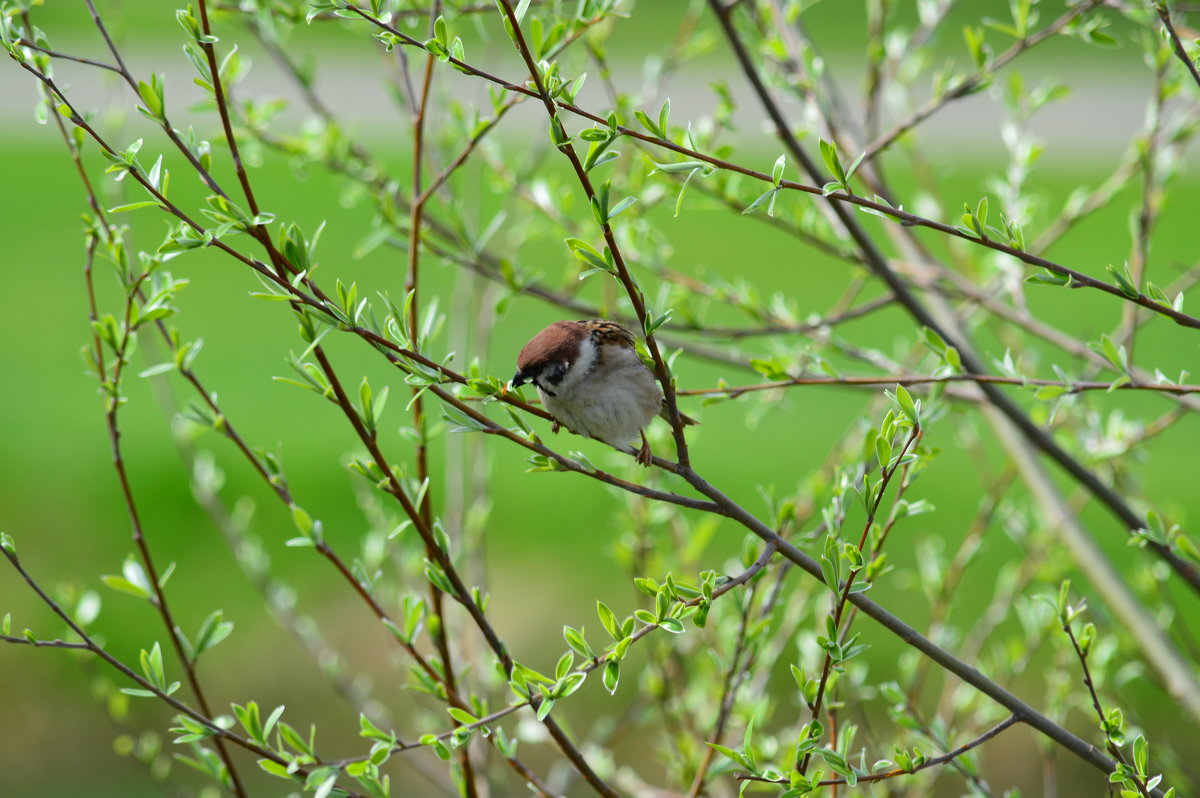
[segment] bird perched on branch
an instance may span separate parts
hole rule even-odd
[[[640,436],[641,446],[637,453],[638,462],[649,467],[652,461],[652,454],[643,430],[655,415],[667,416],[662,392],[655,377],[637,355],[633,333],[615,321],[598,320],[557,321],[540,332],[523,347],[517,358],[518,370],[510,382],[514,388],[532,382],[545,408],[555,418],[554,433],[563,425],[578,434],[600,440],[621,449]],[[698,423],[685,416],[680,416],[685,424]]]

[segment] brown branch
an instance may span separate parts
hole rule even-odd
[[[60,52],[42,47],[24,38],[17,39],[17,44],[45,54],[54,58],[58,58],[75,62],[114,72],[118,74],[124,75],[122,68],[114,65],[91,59]]]
[[[434,69],[435,55],[427,53],[420,93],[416,100],[416,112],[412,123],[413,139],[411,196],[408,259],[405,286],[408,308],[408,334],[412,348],[419,349],[421,345],[419,334],[420,295],[419,291],[422,222],[427,194],[422,191],[422,175],[425,157],[425,128]],[[413,425],[416,432],[415,457],[418,482],[427,486],[421,498],[419,509],[426,526],[433,527],[432,490],[428,460],[428,443],[422,389],[414,386],[411,404]],[[438,622],[429,629],[443,666],[445,684],[449,692],[458,692],[457,678],[443,614],[443,593],[431,581],[428,585],[431,609]],[[475,773],[468,748],[464,746],[457,752],[466,798],[477,798],[477,790]],[[432,37],[435,18],[441,18],[442,0],[435,0],[430,15],[429,31]],[[427,557],[435,559],[434,551],[427,546]]]
[[[1200,72],[1197,68],[1196,62],[1188,55],[1178,34],[1172,22],[1168,6],[1165,0],[1153,0],[1154,7],[1170,40],[1173,52],[1187,68],[1196,84],[1200,88]]]
[[[106,367],[101,339],[94,331],[92,344],[97,378],[100,384],[100,394],[105,397],[105,420],[113,463],[131,527],[133,539],[152,595],[148,597],[162,619],[172,646],[185,672],[186,679],[204,716],[214,717],[196,672],[196,661],[185,651],[179,627],[175,621],[164,593],[162,583],[146,540],[140,515],[127,473],[120,440],[121,435],[118,418],[123,367],[128,362],[128,349],[135,333],[132,315],[134,298],[147,274],[143,274],[130,285],[123,286],[126,292],[123,332],[120,342],[111,342],[115,359],[111,372]],[[228,775],[233,792],[242,798],[247,796],[239,773],[222,737],[215,737],[214,743]],[[93,321],[99,317],[93,283],[92,261],[95,249],[95,235],[90,233],[87,259],[84,274],[89,300],[89,315]],[[100,27],[123,71],[125,66],[89,0],[88,4],[94,19]],[[74,152],[61,120],[55,115],[60,132]],[[79,171],[84,172],[76,153],[74,157]],[[99,203],[92,194],[92,204],[98,208]],[[104,236],[112,235],[105,223]],[[27,28],[30,24],[27,12],[24,18]]]
[[[28,645],[35,647],[48,647],[66,649],[91,651],[91,647],[86,643],[81,643],[65,641],[57,639],[51,640],[29,639],[29,638],[0,634],[0,640],[8,643]]]
[[[734,398],[750,392],[781,389],[799,386],[829,385],[836,386],[905,385],[941,384],[961,382],[1021,386],[1021,387],[1042,386],[1064,388],[1064,395],[1092,391],[1137,390],[1180,395],[1200,393],[1200,385],[1159,383],[1090,381],[1064,382],[1055,380],[980,374],[950,374],[946,375],[885,375],[876,377],[802,377],[781,381],[738,386],[717,387],[706,389],[690,389],[676,391],[681,396],[714,396],[725,395]]]
[[[1014,713],[978,737],[947,753],[927,760],[920,765],[908,770],[898,768],[881,773],[857,776],[856,783],[865,783],[876,782],[907,775],[913,775],[923,770],[951,762],[971,750],[992,739],[1008,728],[1021,721]],[[744,774],[737,774],[736,779],[743,781],[752,781],[788,784],[788,779],[770,779]],[[843,778],[820,780],[817,786],[835,786],[849,783]]]
[[[196,673],[196,660],[188,655],[184,648],[180,628],[174,619],[165,595],[161,578],[156,567],[145,536],[143,525],[127,472],[120,439],[121,433],[118,421],[118,413],[122,403],[120,399],[122,368],[128,361],[130,344],[134,333],[134,323],[131,315],[135,295],[141,282],[148,275],[144,274],[127,289],[123,337],[114,351],[116,360],[111,373],[107,373],[102,348],[95,349],[97,373],[106,405],[105,418],[113,464],[146,580],[151,588],[150,602],[157,610],[167,630],[168,636],[182,666],[186,677],[202,713],[208,718],[214,716]],[[213,740],[231,780],[233,792],[242,798],[248,796],[222,737]],[[98,317],[97,307],[91,306],[90,313],[93,318]],[[88,293],[94,302],[95,290],[89,285]],[[92,274],[89,268],[85,273],[90,282]]]
[[[1093,746],[1050,719],[969,664],[958,659],[862,593],[849,595],[849,601],[905,643],[1006,708],[1021,721],[1105,774],[1113,772],[1114,763]],[[681,475],[700,492],[725,508],[732,518],[765,542],[774,542],[781,554],[818,581],[824,581],[820,563],[781,537],[772,529],[691,469],[681,469]],[[1162,790],[1154,790],[1155,798],[1162,798]]]
[[[176,131],[175,127],[168,118],[164,108],[160,121],[160,127],[210,189],[221,196],[227,196],[196,156],[184,143]],[[135,95],[140,98],[138,82],[128,70],[118,48],[109,33],[92,0],[86,0],[93,21],[118,65],[116,70]]]
[[[1101,728],[1105,730],[1106,746],[1116,761],[1128,768],[1128,763],[1124,755],[1106,730],[1107,719],[1098,697],[1087,661],[1087,654],[1083,650],[1076,637],[1069,621],[1062,622],[1063,631],[1068,635],[1081,666],[1083,677],[1083,681],[1088,690],[1093,707],[1100,722]],[[1145,798],[1149,798],[1150,794],[1145,783],[1136,773],[1130,772],[1130,777],[1140,794]]]
[[[717,717],[712,730],[706,737],[710,741],[720,743],[733,710],[738,689],[744,681],[749,664],[749,657],[744,664],[742,657],[746,653],[747,633],[751,617],[752,601],[756,590],[752,587],[743,607],[731,663],[725,673]],[[707,745],[704,754],[687,794],[688,798],[697,798],[703,789],[707,774],[715,757],[716,749]],[[752,567],[757,567],[756,572],[766,566],[776,552],[776,547],[768,542]]]
[[[867,514],[858,545],[860,553],[866,542],[890,483],[904,461],[909,449],[917,443],[922,433],[919,423],[914,422],[898,456],[890,463],[880,463],[883,473],[875,499]],[[850,597],[856,578],[866,565],[865,561],[863,566],[851,570],[847,576],[831,613],[833,628],[840,636],[842,616]],[[824,653],[822,668],[814,701],[808,706],[813,720],[820,720],[822,705],[833,663],[833,655],[827,648]],[[811,751],[806,753],[796,769],[802,774],[806,774],[812,755]]]
[[[1170,318],[1182,326],[1200,329],[1200,318],[1194,317],[1157,302],[1140,291],[1134,296],[1126,295],[1119,286],[1098,280],[1078,271],[999,241],[965,232],[953,226],[910,213],[886,203],[881,203],[851,194],[836,193],[825,195],[821,188],[785,179],[779,182],[777,188],[827,197],[830,201],[856,205],[895,219],[905,225],[923,227],[1009,255],[1029,265],[1039,267],[1070,279],[1069,285],[1099,290]],[[763,182],[774,182],[769,175],[618,124],[616,129],[621,134]],[[540,98],[539,93],[524,86],[515,84],[452,57],[446,59],[467,74],[483,78],[509,91]],[[422,43],[385,22],[374,18],[360,7],[350,4],[347,9],[397,37],[401,44],[424,49]],[[606,126],[607,119],[566,102],[551,101],[555,107]],[[25,68],[36,74],[35,70],[22,63]],[[193,163],[202,175],[208,174]]]

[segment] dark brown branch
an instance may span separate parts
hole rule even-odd
[[[29,639],[24,637],[20,637],[0,634],[0,640],[8,643],[28,645],[35,647],[46,647],[79,650],[92,651],[91,647],[86,643],[70,642],[56,639],[50,640]]]
[[[26,39],[20,38],[17,43],[23,46],[50,56],[79,63],[114,72],[118,74],[124,74],[120,67],[84,57],[77,56],[64,53],[41,47]]]
[[[1087,653],[1083,651],[1074,633],[1069,621],[1062,623],[1063,631],[1068,635],[1081,666],[1083,677],[1083,681],[1088,690],[1092,704],[1102,728],[1106,725],[1107,719],[1097,694],[1087,661]],[[1128,768],[1128,761],[1106,730],[1106,746],[1117,762]],[[1139,793],[1146,798],[1150,796],[1145,783],[1136,773],[1130,773],[1130,777],[1137,788]]]
[[[746,654],[747,633],[751,618],[752,601],[756,588],[750,587],[750,597],[745,601],[738,627],[738,632],[730,665],[724,675],[717,719],[706,739],[719,744],[725,733],[726,726],[734,708],[737,692],[745,678],[749,664],[749,656],[744,663],[742,657]],[[716,749],[711,746],[707,746],[688,793],[688,798],[697,798],[703,789],[707,774],[715,757]],[[776,552],[776,547],[768,542],[754,564],[757,568],[754,573],[766,566]]]
[[[947,753],[927,760],[920,765],[909,770],[897,769],[881,773],[858,776],[855,783],[870,783],[917,773],[923,770],[951,762],[971,750],[985,743],[1020,721],[1014,713],[978,737]],[[736,778],[743,781],[759,781],[773,783],[788,783],[786,779],[773,780],[739,773]],[[819,786],[831,786],[847,784],[846,778],[820,780]]]
[[[405,286],[409,311],[407,322],[410,343],[415,350],[422,347],[419,339],[421,239],[424,209],[428,195],[421,190],[425,155],[425,126],[434,71],[435,55],[427,52],[420,94],[416,99],[416,112],[412,122],[413,140],[411,197],[408,256]],[[421,498],[419,509],[426,526],[433,527],[433,491],[429,473],[428,445],[423,392],[419,387],[413,387],[411,404],[413,425],[416,432],[415,457],[418,482],[428,486]],[[428,585],[431,608],[438,621],[429,631],[443,666],[445,686],[452,693],[458,692],[457,677],[444,617],[442,591],[431,581]],[[466,798],[474,798],[478,795],[475,774],[468,747],[463,746],[456,754],[461,769]],[[430,15],[429,31],[432,37],[435,19],[441,16],[442,0],[435,0]],[[435,560],[435,553],[427,547],[427,557]]]
[[[864,547],[890,483],[904,461],[907,453],[914,446],[921,436],[921,427],[916,422],[907,436],[899,455],[890,463],[880,463],[883,472],[874,501],[867,514],[858,546],[860,552]],[[831,614],[833,628],[838,635],[842,634],[842,617],[851,594],[851,590],[858,575],[866,567],[864,559],[864,566],[849,571]],[[826,649],[823,659],[822,668],[815,697],[809,708],[813,720],[819,720],[833,662],[832,652]],[[801,774],[806,774],[812,755],[811,751],[806,753],[797,768]]]
[[[681,396],[714,396],[725,395],[735,398],[749,392],[780,389],[799,386],[832,385],[839,386],[902,385],[906,386],[963,382],[1027,387],[1036,386],[1058,387],[1064,389],[1064,395],[1092,391],[1133,390],[1182,395],[1200,393],[1200,385],[1188,384],[1089,381],[1065,382],[1055,380],[980,374],[951,374],[947,375],[884,375],[877,377],[801,377],[788,380],[748,385],[680,390],[676,393]]]
[[[1189,71],[1195,83],[1200,87],[1200,72],[1197,68],[1196,62],[1188,55],[1178,34],[1173,24],[1167,3],[1163,0],[1153,0],[1154,7],[1171,42],[1173,52]]]

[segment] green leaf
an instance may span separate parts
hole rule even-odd
[[[618,640],[622,637],[619,631],[619,625],[616,616],[604,602],[597,600],[597,610],[600,621],[606,630],[614,640]]]
[[[779,189],[775,188],[771,188],[759,196],[748,206],[741,211],[743,215],[749,214],[766,202],[772,200]]]
[[[202,623],[196,637],[194,658],[223,641],[231,634],[234,628],[234,623],[223,620],[223,614],[221,610],[216,610],[206,617]]]
[[[125,212],[147,207],[163,207],[158,201],[139,201],[113,207],[108,210],[109,213],[118,213]]]
[[[659,620],[659,625],[665,630],[674,634],[681,634],[685,632],[685,626],[679,619],[671,617],[666,617]]]
[[[748,757],[743,753],[726,746],[711,742],[704,743],[738,764],[747,770],[753,771],[754,769]]]
[[[615,694],[619,683],[620,675],[620,667],[618,662],[614,661],[610,661],[605,664],[603,676],[603,683],[606,690],[611,694]]]
[[[638,120],[650,133],[659,138],[664,138],[665,134],[642,110],[635,110],[634,115]]]
[[[563,631],[564,638],[571,649],[586,659],[591,660],[595,659],[595,655],[591,648],[586,641],[582,631],[569,626],[564,626]]]
[[[1034,395],[1037,399],[1046,401],[1055,399],[1064,394],[1069,393],[1069,388],[1059,385],[1046,385],[1038,388]]]
[[[840,161],[835,145],[827,140],[819,139],[819,146],[823,160],[826,166],[836,179],[840,187],[844,189],[849,189],[846,185],[847,175]]]
[[[1119,270],[1111,265],[1107,266],[1107,271],[1113,276],[1121,293],[1127,297],[1133,299],[1139,299],[1140,293],[1134,284],[1129,269],[1128,264],[1126,264],[1123,270]]]
[[[607,217],[609,221],[638,201],[636,197],[626,197],[618,202],[608,213]]]
[[[570,671],[573,665],[574,659],[573,652],[569,651],[564,653],[556,665],[555,672],[555,680],[562,680]]]
[[[458,707],[450,707],[446,710],[455,720],[464,725],[468,725],[476,723],[480,719],[463,709]]]
[[[119,576],[111,575],[102,575],[101,580],[104,584],[113,589],[141,598],[149,598],[149,591],[143,586],[135,584],[129,580]]]
[[[653,162],[656,170],[669,173],[690,171],[694,169],[705,167],[709,165],[703,161],[693,160],[674,163],[663,163]]]
[[[897,384],[895,394],[899,406],[906,418],[914,424],[920,424],[919,411],[910,394],[904,386]]]
[[[772,183],[775,187],[779,187],[784,171],[786,164],[786,155],[780,155],[773,166],[772,175]]]
[[[1129,264],[1125,264],[1124,269],[1118,270],[1113,266],[1109,266],[1109,273],[1117,283],[1117,288],[1121,288],[1121,293],[1125,295],[1130,299],[1138,299],[1141,294],[1138,289],[1133,283],[1133,278],[1129,273]]]

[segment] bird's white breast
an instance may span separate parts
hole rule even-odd
[[[642,363],[633,349],[609,344],[597,346],[590,338],[581,342],[579,356],[570,366],[551,396],[539,387],[539,393],[547,410],[569,429],[604,441],[615,446],[623,446],[634,440],[661,408],[662,395],[654,376]]]

